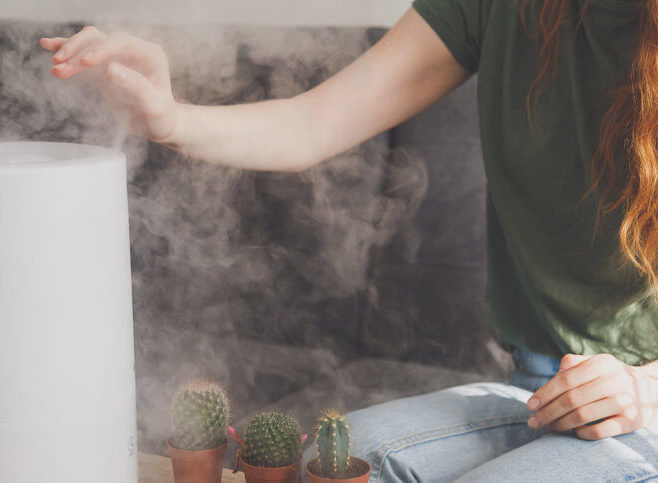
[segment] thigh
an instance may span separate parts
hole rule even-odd
[[[356,411],[347,414],[352,434],[352,454],[366,459],[372,466],[371,482],[407,482],[418,481],[427,482],[450,481],[485,462],[538,437],[544,433],[532,430],[526,425],[530,413],[524,405],[531,393],[521,388],[499,383],[479,383],[455,387],[418,396],[398,399]],[[316,447],[314,442],[305,452],[304,464],[315,455]]]
[[[457,481],[463,482],[485,481],[490,482],[525,481],[549,482],[622,481],[639,481],[658,480],[658,429],[642,429],[632,433],[596,441],[587,441],[579,439],[572,433],[546,434],[536,440],[509,452],[471,471]]]

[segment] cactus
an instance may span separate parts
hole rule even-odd
[[[226,431],[229,420],[230,412],[229,402],[222,386],[211,381],[205,380],[195,380],[181,387],[174,398],[172,413],[173,444],[179,449],[194,451],[212,449],[222,445],[227,440]]]
[[[335,409],[326,409],[320,415],[315,428],[316,432],[317,446],[317,459],[319,463],[319,469],[323,477],[330,478],[340,478],[346,476],[349,468],[350,458],[350,429],[346,419],[342,413]]]
[[[246,463],[254,466],[265,467],[281,467],[291,465],[300,459],[302,455],[302,437],[300,425],[292,416],[271,412],[257,414],[251,419],[246,429],[242,457]]]

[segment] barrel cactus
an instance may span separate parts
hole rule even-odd
[[[248,424],[245,434],[242,456],[245,462],[253,466],[266,467],[281,467],[293,464],[302,457],[302,437],[300,425],[293,417],[283,414],[270,412],[255,415]]]
[[[226,440],[226,431],[230,415],[229,401],[222,386],[211,381],[205,380],[196,380],[181,386],[174,399],[172,413],[172,427],[173,433],[172,444],[177,448],[190,451],[208,450],[221,446]]]
[[[317,441],[317,459],[322,476],[329,478],[337,478],[344,477],[348,472],[350,461],[350,429],[346,419],[342,413],[335,409],[326,409],[320,414],[315,428]]]

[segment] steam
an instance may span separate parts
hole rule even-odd
[[[414,304],[394,289],[383,293],[371,266],[395,243],[398,263],[415,263],[422,238],[414,218],[428,190],[427,160],[411,145],[390,149],[386,135],[380,135],[299,175],[245,172],[199,162],[132,135],[110,113],[88,74],[64,82],[50,75],[50,53],[41,50],[37,41],[41,36],[70,35],[83,27],[4,22],[0,35],[0,99],[4,110],[0,127],[0,140],[43,140],[96,144],[124,151],[128,159],[139,429],[141,450],[160,451],[169,431],[168,403],[177,385],[197,376],[216,379],[228,389],[238,428],[257,410],[267,407],[294,412],[306,431],[319,407],[364,405],[457,380],[456,373],[441,369],[370,360],[360,369],[355,360],[365,339],[362,324],[365,310],[393,311],[395,322],[384,337],[403,345],[413,334],[397,337],[396,331],[406,331]],[[370,30],[358,28],[278,28],[197,26],[177,27],[138,25],[106,19],[95,23],[105,31],[124,30],[162,45],[169,56],[175,96],[184,101],[206,105],[231,104],[292,96],[312,87],[359,56],[371,43]],[[362,396],[358,385],[396,367],[406,376],[382,378],[378,391]],[[420,380],[409,375],[429,372]]]
[[[116,123],[111,112],[106,108],[98,91],[91,81],[93,77],[87,74],[65,81],[54,78],[50,73],[51,55],[39,46],[38,41],[41,36],[69,36],[81,29],[80,25],[55,28],[51,25],[5,21],[0,36],[0,95],[3,99],[3,113],[0,125],[0,141],[30,140],[35,141],[73,142],[105,146],[123,151],[129,159],[129,172],[131,176],[138,163],[145,159],[147,143],[139,138],[129,136],[125,127]]]

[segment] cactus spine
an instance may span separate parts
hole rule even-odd
[[[302,454],[301,429],[299,424],[292,416],[271,412],[266,412],[254,416],[249,423],[245,433],[244,450],[242,456],[245,462],[253,466],[266,467],[281,467],[291,465],[301,458]]]
[[[194,380],[180,388],[174,399],[172,413],[173,444],[179,449],[194,451],[212,449],[222,445],[226,440],[226,430],[229,422],[230,412],[229,402],[222,386],[211,381],[205,380]]]
[[[320,465],[320,469],[322,476],[331,478],[342,477],[346,474],[349,468],[350,458],[350,429],[346,419],[342,413],[334,409],[327,409],[322,412],[319,418],[316,426],[317,450],[317,457]]]

